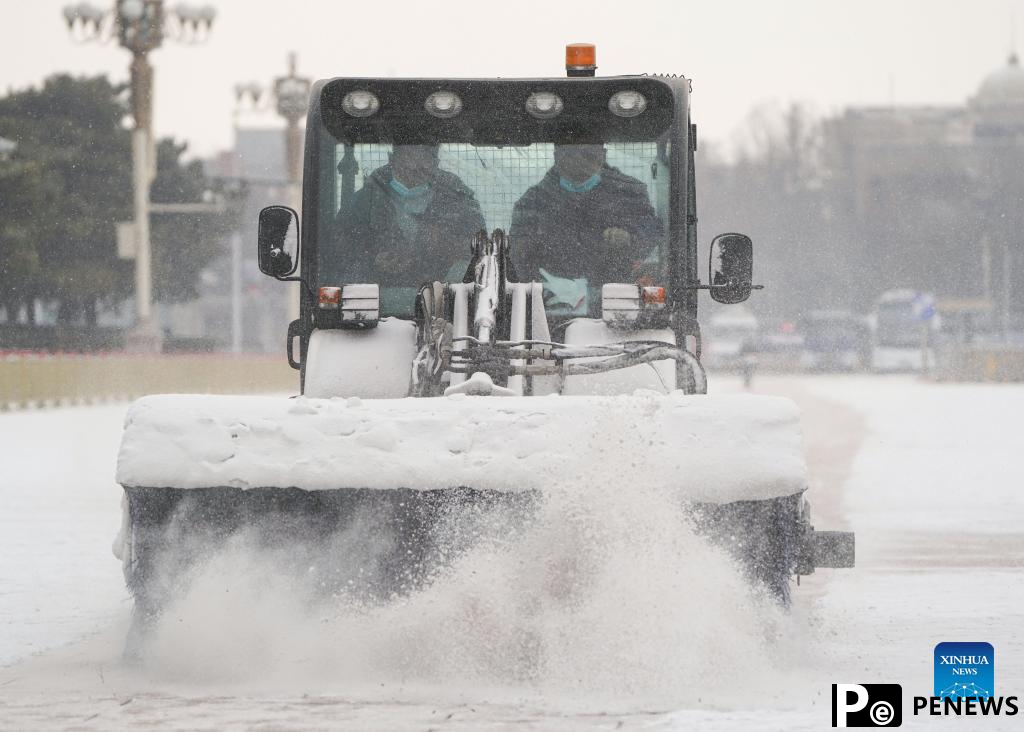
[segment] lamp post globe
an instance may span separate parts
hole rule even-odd
[[[118,5],[118,11],[121,19],[130,23],[136,22],[142,18],[144,13],[144,4],[142,0],[121,0]]]
[[[308,98],[310,87],[309,80],[295,77],[285,77],[278,80],[276,88],[277,111],[282,117],[289,118],[293,117],[300,118],[306,114],[308,104]]]

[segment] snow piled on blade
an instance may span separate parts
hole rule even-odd
[[[629,396],[466,397],[379,400],[209,396],[150,396],[137,401],[129,411],[118,461],[117,482],[132,487],[294,487],[309,490],[348,488],[385,488],[440,489],[461,486],[502,491],[561,491],[599,476],[617,476],[617,487],[633,489],[640,482],[657,489],[672,489],[680,499],[720,503],[791,495],[807,487],[798,408],[785,398],[744,395],[716,396],[639,392]]]

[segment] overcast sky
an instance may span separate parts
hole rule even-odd
[[[246,80],[267,83],[285,70],[288,51],[298,51],[300,72],[316,78],[339,76],[562,76],[564,43],[582,41],[597,43],[599,74],[680,73],[694,79],[694,113],[705,140],[733,141],[752,107],[768,103],[808,102],[823,115],[853,104],[958,104],[974,93],[983,76],[1006,62],[1015,27],[1024,23],[1024,0],[674,0],[620,0],[610,2],[419,0],[415,1],[211,0],[219,15],[207,44],[185,48],[171,41],[152,56],[156,69],[156,132],[189,141],[193,153],[206,155],[231,145],[235,84]],[[127,78],[128,54],[114,43],[77,45],[70,39],[60,12],[67,0],[0,0],[0,90],[39,84],[47,75],[62,71],[84,74],[107,73],[119,81]],[[243,124],[261,123],[260,116],[246,115]],[[113,6],[113,0],[92,0],[103,7]]]

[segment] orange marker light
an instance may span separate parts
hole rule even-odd
[[[570,76],[574,75],[593,76],[596,69],[596,47],[594,44],[582,43],[575,43],[566,45],[566,68]]]
[[[321,287],[319,290],[319,307],[322,309],[336,309],[340,306],[342,290],[342,287]]]
[[[643,304],[648,306],[661,307],[665,305],[666,301],[666,297],[665,288],[660,286],[644,286],[641,290],[642,300]]]

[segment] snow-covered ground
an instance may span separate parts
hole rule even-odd
[[[127,404],[0,413],[0,653],[0,667],[39,651],[59,646],[104,627],[124,612],[129,600],[110,548],[119,524],[120,490],[114,479],[117,452]]]
[[[827,631],[819,640],[823,655],[835,670],[827,680],[901,683],[904,691],[904,726],[935,726],[942,718],[911,716],[910,697],[931,694],[934,645],[944,641],[988,641],[995,647],[996,695],[1024,695],[1024,400],[1024,386],[930,384],[908,376],[860,377],[766,380],[759,388],[776,392],[806,391],[811,399],[791,394],[805,405],[807,443],[848,442],[841,410],[852,410],[863,418],[863,435],[841,489],[840,520],[857,533],[858,568],[848,575],[835,575],[808,610],[809,623]],[[1017,717],[986,718],[963,726],[964,718],[944,719],[949,728],[998,729],[1019,727]],[[819,414],[823,403],[837,408]]]
[[[159,628],[158,663],[142,671],[119,660],[130,605],[110,545],[119,521],[119,491],[112,477],[124,406],[0,414],[0,728],[237,727],[391,729],[630,729],[823,729],[829,727],[831,683],[902,683],[906,728],[1011,729],[1016,718],[913,718],[909,698],[931,693],[932,647],[942,641],[988,641],[996,647],[996,694],[1024,693],[1024,461],[1021,454],[1024,386],[935,385],[904,377],[758,377],[754,391],[792,396],[803,409],[817,524],[857,531],[858,569],[818,572],[796,589],[794,611],[783,617],[748,597],[719,558],[683,536],[656,503],[597,486],[590,502],[563,505],[511,551],[491,546],[458,565],[445,584],[384,610],[305,605],[298,588],[282,578],[277,585],[247,556],[226,557],[176,612],[173,626]],[[587,582],[567,597],[557,580],[585,566]],[[718,393],[741,391],[738,381],[713,380]],[[232,597],[220,590],[223,577],[232,577]]]
[[[846,581],[834,581],[815,609],[837,629],[845,626],[857,646],[838,636],[830,645],[838,661],[865,681],[901,682],[906,698],[931,692],[934,645],[944,641],[987,641],[995,647],[996,695],[1024,695],[1024,409],[1024,388],[1014,385],[961,385],[920,383],[909,377],[816,379],[806,382],[812,394],[856,409],[866,418],[866,433],[843,488],[842,510],[848,524],[858,535],[858,570]],[[975,729],[1020,727],[1016,716],[972,722]],[[920,717],[912,721],[924,726],[936,718]],[[966,720],[953,718],[947,721],[952,728]]]

